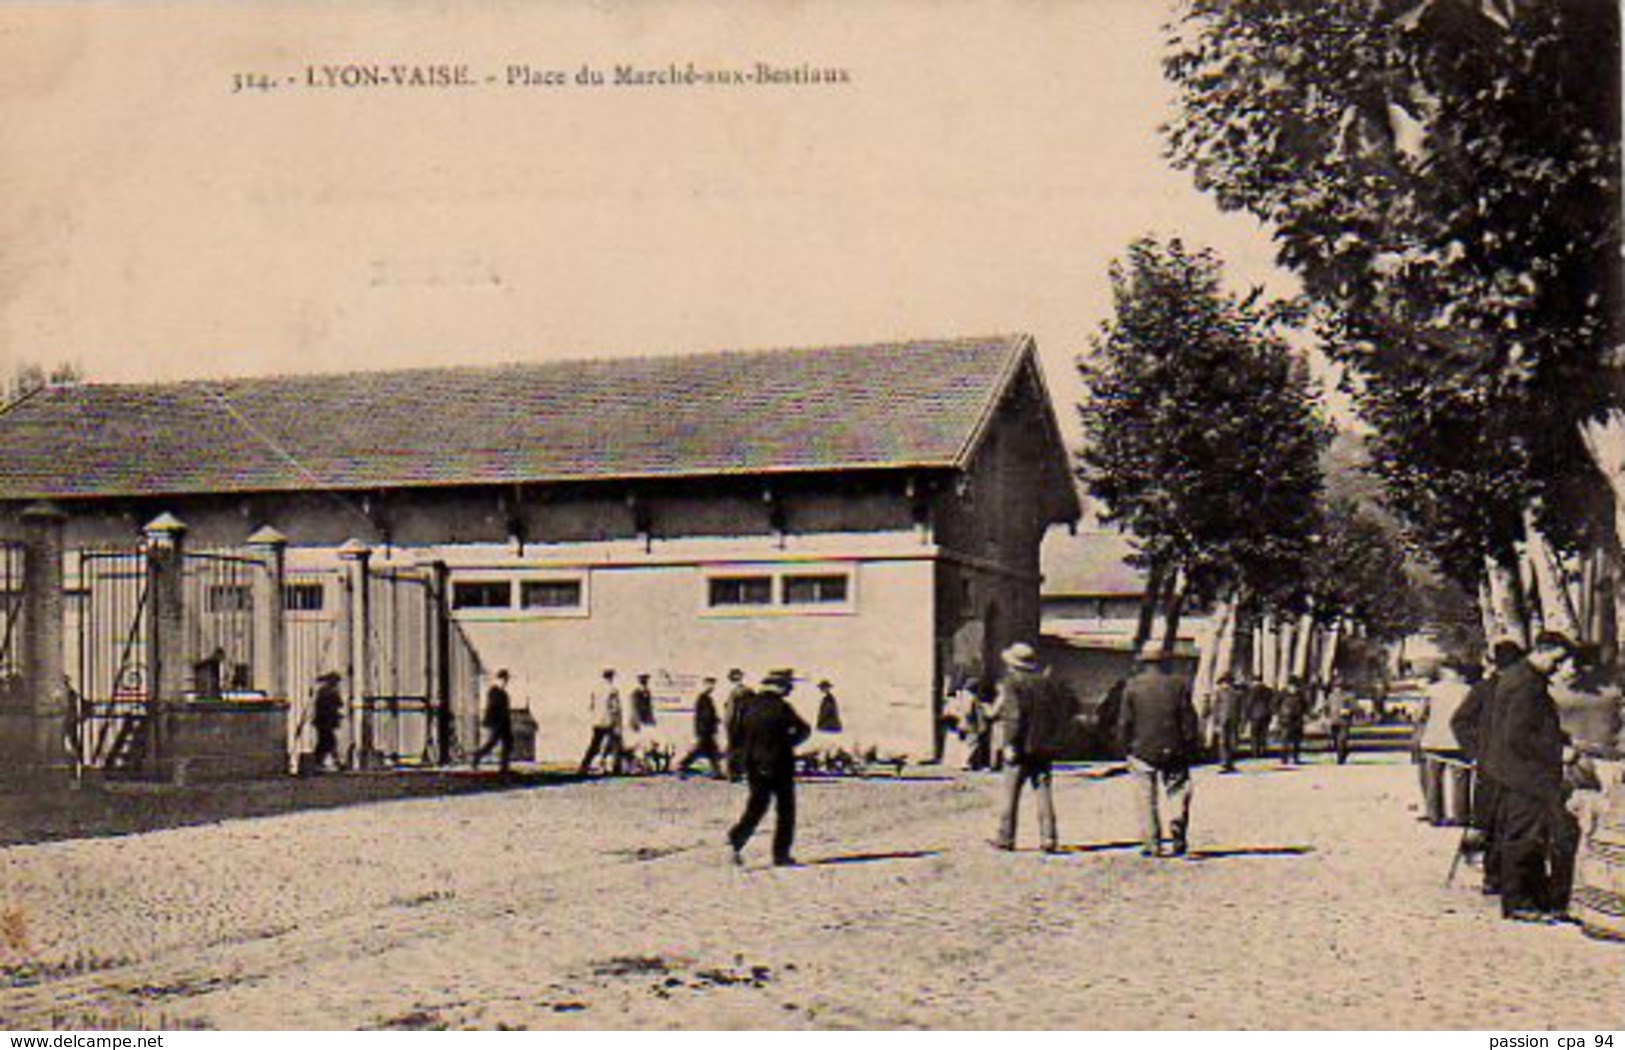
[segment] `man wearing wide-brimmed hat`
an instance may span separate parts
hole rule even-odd
[[[1036,792],[1041,848],[1048,853],[1059,849],[1052,785],[1052,766],[1065,743],[1072,714],[1068,695],[1053,683],[1040,665],[1032,645],[1017,641],[1002,652],[1001,658],[1005,671],[999,682],[992,714],[1003,725],[1004,755],[1003,804],[994,847],[1012,851],[1016,845],[1019,799],[1023,786],[1030,784]]]
[[[728,835],[734,862],[741,865],[743,850],[769,806],[774,803],[776,821],[772,845],[774,865],[789,866],[796,864],[792,852],[796,817],[794,792],[795,748],[809,737],[811,729],[786,699],[795,684],[792,670],[772,670],[762,679],[760,688],[741,697],[735,716],[737,735],[730,743],[731,756],[739,762],[750,791],[745,811]]]

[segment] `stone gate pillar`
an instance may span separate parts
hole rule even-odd
[[[26,508],[21,515],[26,531],[22,583],[23,587],[20,660],[21,683],[14,701],[0,712],[0,776],[15,785],[30,790],[60,789],[72,783],[77,732],[74,727],[75,710],[65,675],[64,572],[64,537],[66,514],[55,505],[41,502]]]
[[[348,663],[346,679],[352,725],[351,739],[355,749],[355,763],[358,768],[371,768],[376,764],[375,727],[373,723],[371,670],[373,659],[371,648],[372,633],[370,593],[368,574],[372,547],[353,537],[339,548],[338,554],[346,566],[345,580],[349,598],[344,607],[344,638]]]
[[[289,688],[301,689],[304,684],[287,682],[286,615],[282,598],[286,571],[286,537],[273,527],[265,526],[253,533],[247,540],[250,551],[264,564],[264,571],[255,574],[253,601],[254,658],[253,686],[273,699],[294,701]]]

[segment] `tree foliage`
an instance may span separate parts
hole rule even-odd
[[[59,363],[49,369],[34,362],[24,362],[16,367],[11,376],[0,382],[0,404],[6,404],[50,385],[70,384],[82,381],[83,376],[78,366],[71,363]]]
[[[1166,128],[1171,158],[1228,209],[1246,209],[1272,227],[1281,263],[1296,273],[1319,308],[1330,353],[1354,367],[1360,408],[1377,429],[1371,450],[1395,508],[1449,573],[1465,582],[1477,577],[1485,553],[1501,553],[1518,533],[1523,505],[1542,506],[1553,538],[1576,543],[1576,499],[1596,488],[1575,425],[1622,401],[1614,348],[1620,345],[1619,12],[1612,0],[1356,0],[1317,6],[1293,0],[1187,0],[1164,69],[1180,91],[1180,116]]]
[[[1224,289],[1221,263],[1211,250],[1188,250],[1181,241],[1141,238],[1109,271],[1116,311],[1092,341],[1093,355],[1079,365],[1089,395],[1080,407],[1085,437],[1080,472],[1093,496],[1105,505],[1110,519],[1128,528],[1139,542],[1142,561],[1167,575],[1181,569],[1196,596],[1210,596],[1227,586],[1245,583],[1254,594],[1284,599],[1299,589],[1322,482],[1318,456],[1327,435],[1306,368],[1278,333],[1277,318],[1253,296],[1242,299]]]
[[[1313,552],[1309,562],[1309,587],[1316,616],[1323,624],[1339,618],[1362,625],[1370,636],[1383,641],[1395,641],[1419,629],[1425,621],[1424,596],[1412,581],[1403,544],[1392,528],[1351,500],[1333,498],[1323,504]]]

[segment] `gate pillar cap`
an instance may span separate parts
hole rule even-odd
[[[247,543],[258,546],[287,546],[288,538],[278,530],[267,524],[258,529],[247,538]]]
[[[149,538],[156,541],[172,540],[187,531],[188,526],[168,511],[147,523],[143,530],[144,534]]]
[[[26,519],[45,521],[57,521],[67,519],[68,513],[58,504],[49,500],[41,500],[30,504],[22,510],[20,516]]]
[[[346,560],[357,560],[371,555],[373,548],[357,538],[352,537],[343,544],[337,551],[339,557]]]

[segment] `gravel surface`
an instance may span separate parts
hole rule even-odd
[[[1625,1026],[1625,947],[1586,939],[1577,928],[1507,925],[1478,893],[1476,871],[1443,886],[1457,834],[1418,822],[1415,774],[1402,756],[1364,756],[1349,767],[1249,765],[1236,777],[1197,771],[1192,858],[1180,861],[1138,857],[1130,782],[1102,766],[1071,769],[1056,778],[1064,853],[1038,854],[1031,802],[1023,813],[1022,852],[991,850],[997,782],[986,774],[803,782],[799,869],[768,867],[765,827],[742,870],[730,865],[723,835],[744,799],[738,786],[663,778],[589,782],[294,813],[118,837],[0,848],[0,1023],[8,1027],[417,1028],[1054,1028],[1615,1029]]]

